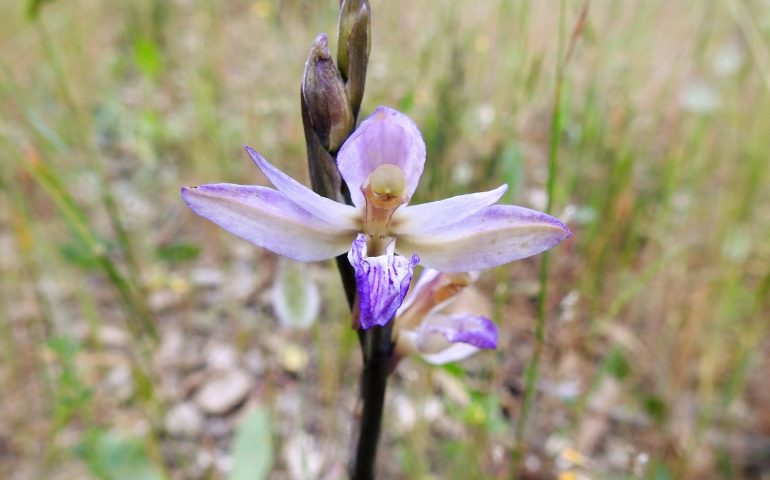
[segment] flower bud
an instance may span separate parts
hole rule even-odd
[[[353,130],[353,116],[345,87],[337,69],[332,61],[326,34],[319,34],[315,40],[306,63],[302,85],[302,96],[311,122],[311,126],[318,136],[322,146],[331,153],[335,153]]]
[[[342,0],[340,10],[338,36],[338,44],[337,61],[342,77],[346,82],[347,90],[354,118],[358,114],[364,91],[366,73],[371,45],[371,33],[370,8],[368,0]]]
[[[343,182],[335,160],[331,153],[322,145],[318,135],[313,128],[308,107],[302,94],[300,95],[302,119],[306,142],[310,178],[313,191],[325,197],[342,203],[346,202],[343,191]],[[341,263],[347,265],[347,261]]]

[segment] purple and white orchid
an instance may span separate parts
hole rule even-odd
[[[325,260],[349,251],[348,257],[356,272],[360,326],[365,329],[388,323],[404,300],[416,262],[443,272],[462,272],[493,267],[545,251],[572,234],[558,219],[537,211],[510,205],[495,205],[508,188],[504,185],[492,191],[469,194],[413,206],[408,205],[422,173],[425,159],[425,144],[417,127],[406,115],[386,107],[378,107],[343,144],[337,156],[337,167],[350,192],[352,207],[320,196],[276,168],[250,147],[244,149],[275,188],[226,184],[213,184],[182,188],[182,197],[192,210],[232,233],[276,253],[301,261]]]
[[[478,277],[478,272],[442,273],[432,269],[425,268],[395,317],[394,335],[396,342],[394,362],[398,361],[407,354],[418,354],[427,362],[438,365],[465,359],[483,349],[496,349],[498,340],[498,329],[494,322],[479,312],[454,308],[461,295],[469,293],[467,289]]]

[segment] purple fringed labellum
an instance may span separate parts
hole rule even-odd
[[[359,304],[359,311],[360,325],[362,329],[368,329],[375,325],[384,326],[396,313],[408,291],[414,268],[420,259],[414,254],[411,259],[389,253],[380,256],[366,257],[366,236],[362,234],[357,237],[348,256],[350,263],[354,266]]]

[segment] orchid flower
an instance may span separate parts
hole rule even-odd
[[[213,184],[182,188],[182,197],[192,210],[230,232],[264,248],[299,261],[315,261],[329,259],[349,251],[348,257],[356,272],[360,327],[366,329],[389,322],[405,297],[416,263],[445,272],[460,272],[488,268],[540,253],[572,235],[559,220],[543,213],[512,205],[494,205],[507,190],[505,185],[490,191],[463,195],[413,206],[408,204],[417,187],[425,162],[425,144],[417,127],[406,115],[386,107],[378,107],[346,141],[338,152],[337,167],[349,190],[352,205],[343,204],[319,195],[282,172],[247,145],[246,151],[275,188],[226,184]]]
[[[428,362],[437,365],[462,360],[476,353],[481,349],[496,349],[498,336],[497,326],[489,319],[484,316],[469,312],[457,311],[452,306],[463,293],[467,293],[466,288],[479,277],[476,272],[442,273],[435,270],[426,268],[398,311],[395,319],[394,334],[396,338],[395,362],[407,354],[416,353]]]

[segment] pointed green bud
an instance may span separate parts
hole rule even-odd
[[[347,90],[353,114],[356,118],[363,97],[368,60],[371,46],[371,35],[370,6],[368,0],[341,0],[338,33],[338,44],[337,61],[342,77],[346,82]]]
[[[336,152],[352,131],[353,127],[353,116],[345,87],[337,69],[334,64],[328,46],[328,40],[326,34],[319,34],[315,40],[306,63],[302,85],[302,96],[310,118],[312,128],[316,133],[323,147],[332,153]]]

